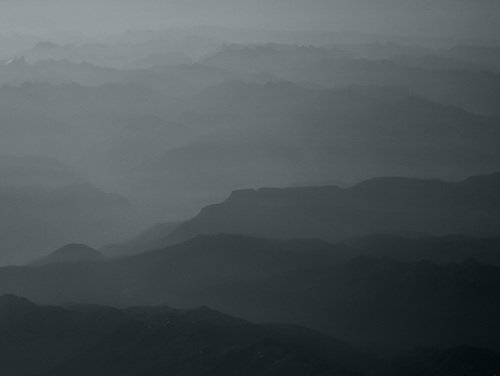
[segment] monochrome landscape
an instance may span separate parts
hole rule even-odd
[[[89,0],[0,0],[0,375],[13,376],[457,376],[500,376],[500,23],[500,3],[488,0],[351,0],[285,0],[245,2],[241,0]]]

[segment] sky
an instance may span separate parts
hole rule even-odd
[[[200,25],[281,30],[323,30],[356,31],[374,33],[400,35],[495,39],[500,38],[500,0],[495,0],[0,0],[0,33],[19,32],[39,33],[48,31],[76,29],[89,33],[102,33],[119,32],[129,29],[160,29],[174,27],[191,27]]]

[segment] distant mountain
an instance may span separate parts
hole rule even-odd
[[[213,133],[210,140],[216,149],[227,149],[236,144],[252,144],[253,149],[263,148],[264,140],[275,141],[277,150],[285,147],[296,150],[294,159],[289,162],[294,177],[293,181],[287,181],[284,167],[274,173],[274,177],[282,177],[281,181],[272,184],[279,186],[294,184],[297,180],[314,181],[333,179],[356,180],[364,179],[368,176],[402,175],[423,176],[438,176],[457,179],[473,174],[488,173],[498,169],[500,158],[496,145],[500,141],[499,123],[497,118],[476,115],[452,106],[444,106],[418,96],[403,88],[353,86],[341,89],[319,90],[307,89],[296,84],[281,82],[262,85],[233,82],[210,88],[191,98],[189,107],[205,115],[205,124],[217,121],[219,129]],[[249,175],[248,170],[233,163],[216,162],[221,170],[227,163],[234,166],[230,175],[236,179],[244,171]],[[172,159],[165,155],[163,174],[175,173]],[[192,153],[202,153],[208,142],[189,145]],[[197,166],[177,166],[185,174],[195,170]],[[259,187],[260,183],[247,180],[247,187]],[[264,165],[267,169],[273,165],[271,161]],[[204,163],[208,163],[212,159],[207,156]],[[175,181],[182,181],[184,177],[180,176]],[[204,171],[196,171],[198,177]]]
[[[129,30],[119,37],[120,42],[142,42],[150,40],[177,38],[181,40],[185,37],[212,43],[219,42],[219,46],[225,42],[245,44],[260,44],[271,43],[292,44],[310,46],[317,46],[331,44],[359,44],[376,43],[380,44],[395,43],[402,45],[422,45],[431,48],[442,48],[470,42],[470,40],[457,38],[421,37],[404,36],[370,33],[355,31],[327,31],[323,30],[311,31],[299,31],[267,30],[247,28],[233,28],[210,25],[204,25],[195,27],[172,28],[161,30]],[[478,44],[487,44],[483,41],[474,40]]]
[[[438,235],[462,233],[474,236],[498,236],[500,232],[498,225],[500,216],[500,192],[497,188],[500,180],[500,172],[490,175],[472,178],[456,183],[433,180],[398,178],[379,178],[366,181],[349,188],[340,188],[335,186],[274,189],[243,190],[233,192],[227,200],[220,204],[205,207],[198,216],[180,225],[171,235],[172,241],[178,241],[202,234],[235,233],[277,238],[318,238],[335,241],[350,237],[380,233],[417,232]]]
[[[116,131],[114,137],[109,137],[108,142],[102,145],[104,152],[104,158],[114,167],[119,169],[130,168],[130,166],[139,164],[167,151],[172,148],[178,147],[187,143],[192,139],[192,131],[183,124],[171,121],[166,121],[159,117],[155,116],[141,116],[136,118],[132,118],[129,122]]]
[[[349,248],[341,245],[335,246],[321,241],[309,240],[284,241],[268,240],[237,235],[219,235],[214,237],[199,237],[181,244],[103,263],[97,262],[54,264],[38,267],[0,268],[0,293],[14,293],[42,303],[61,303],[69,301],[88,303],[111,304],[120,306],[167,303],[174,296],[218,283],[269,276],[286,271],[336,264],[350,258]]]
[[[480,65],[451,58],[434,55],[429,55],[416,57],[408,55],[398,55],[390,58],[390,61],[411,67],[432,70],[465,70],[474,71],[489,70],[487,66]]]
[[[141,307],[118,310],[107,307],[91,306],[69,306],[65,308],[38,306],[15,296],[0,296],[1,374],[22,376],[35,375],[135,375],[214,375],[306,375],[319,376],[335,374],[344,375],[367,375],[382,368],[382,363],[373,356],[334,339],[315,333],[304,328],[271,324],[255,325],[211,310],[205,307],[187,311],[176,310],[166,307]]]
[[[285,79],[294,76],[303,67],[310,64],[344,58],[348,58],[352,55],[345,50],[334,48],[328,49],[312,46],[304,46],[277,44],[270,43],[268,44],[246,45],[233,44],[225,46],[203,60],[205,64],[222,68],[238,70],[250,73],[267,73],[274,74]]]
[[[417,86],[395,81],[363,79],[364,74],[338,75],[348,87],[324,89],[325,80],[320,77],[313,85],[305,75],[317,70],[305,69],[304,75],[294,75],[285,82],[273,73],[250,73],[201,63],[177,66],[161,66],[146,70],[123,70],[99,67],[87,63],[77,64],[61,61],[41,61],[31,64],[19,60],[0,67],[9,78],[11,64],[18,65],[17,69],[46,77],[61,77],[61,80],[32,80],[36,82],[77,82],[100,86],[69,84],[20,83],[31,77],[21,74],[16,86],[1,86],[0,148],[10,154],[19,155],[33,154],[56,158],[75,165],[87,174],[93,183],[127,197],[142,210],[149,224],[194,216],[204,205],[217,202],[234,190],[269,186],[286,187],[300,182],[343,181],[359,181],[375,176],[407,176],[457,179],[498,170],[500,133],[498,118],[479,115],[426,99]],[[339,63],[343,59],[321,60],[325,53],[322,49],[272,45],[263,47],[273,65],[273,55],[298,56],[296,61],[310,60],[335,73],[335,64],[361,71],[387,68],[390,73],[399,72],[405,79],[415,75],[412,69],[389,62],[360,61]],[[496,103],[494,95],[476,92],[473,98]],[[452,85],[452,80],[426,93],[431,97]],[[452,89],[454,96],[470,90]],[[186,90],[169,81],[173,76]],[[165,93],[177,95],[196,94],[180,99]],[[246,47],[238,46],[231,53],[238,53]],[[425,74],[450,74],[434,71]],[[351,83],[364,83],[368,86],[356,86]],[[473,87],[477,79],[470,77]],[[481,75],[485,72],[466,72]]]
[[[146,69],[151,68],[156,66],[167,65],[173,65],[192,64],[192,59],[188,56],[181,52],[167,52],[165,53],[154,53],[146,57],[137,60],[127,65],[127,69]]]
[[[439,265],[424,261],[412,264],[397,262],[390,259],[360,258],[337,266],[296,271],[258,280],[234,282],[206,288],[177,298],[171,302],[177,306],[188,307],[198,305],[202,302],[215,309],[255,321],[277,321],[301,324],[352,342],[392,353],[423,346],[453,346],[462,344],[500,350],[497,339],[500,332],[496,317],[500,314],[498,291],[500,287],[500,271],[498,267],[484,266],[471,260],[459,264]]]
[[[122,239],[135,224],[137,214],[131,204],[125,199],[115,194],[103,192],[87,183],[53,188],[32,186],[16,187],[0,187],[0,194],[0,244],[2,251],[0,255],[0,264],[4,265],[8,264],[25,263],[48,253],[63,244],[74,242],[81,242],[99,246],[117,239]]]
[[[103,247],[99,250],[104,254],[110,257],[120,257],[133,255],[157,249],[164,248],[172,244],[168,236],[183,222],[169,222],[167,223],[161,223],[153,226],[144,231],[136,237],[126,242],[117,244],[110,244]]]
[[[317,92],[313,91],[291,82],[268,82],[264,84],[258,83],[251,83],[239,81],[227,81],[219,85],[214,85],[193,96],[189,100],[189,105],[192,110],[198,111],[204,113],[215,113],[223,111],[228,113],[268,115],[271,112],[275,114],[297,110],[297,106],[304,106],[304,104],[308,104],[317,97]],[[226,108],[219,106],[223,103],[232,104]]]
[[[422,67],[433,65],[436,69],[439,65],[443,69],[487,70],[498,72],[500,59],[500,48],[497,46],[487,46],[468,44],[461,44],[444,47],[446,48],[436,46],[432,48],[420,46],[415,44],[405,44],[390,42],[385,43],[374,43],[340,44],[332,46],[330,48],[339,48],[350,53],[351,57],[372,60],[392,60],[400,62],[406,65],[415,65],[419,61],[423,64]]]
[[[29,63],[35,63],[42,60],[66,60],[78,64],[82,62],[87,62],[95,65],[119,69],[130,68],[147,68],[151,66],[162,64],[178,64],[191,62],[193,58],[212,52],[220,46],[222,42],[199,37],[192,37],[175,40],[168,38],[156,38],[138,41],[123,41],[91,42],[85,41],[73,44],[60,44],[48,41],[41,41],[30,48],[17,52],[17,57],[24,56]]]
[[[29,266],[39,266],[57,263],[75,262],[82,261],[102,261],[106,258],[98,251],[86,245],[82,244],[69,244],[53,252],[47,256],[30,263]]]
[[[311,82],[328,88],[355,85],[376,85],[405,87],[419,94],[443,104],[458,106],[472,112],[491,115],[499,115],[497,104],[500,94],[499,86],[500,76],[496,71],[488,70],[480,71],[449,69],[431,70],[387,60],[373,60],[351,57],[349,52],[339,48],[329,49],[276,45],[266,45],[264,46],[236,46],[223,49],[206,58],[202,63],[215,67],[246,72],[272,74],[283,80],[295,82]]]
[[[131,257],[101,262],[60,263],[37,267],[0,267],[0,293],[13,293],[41,303],[60,304],[68,301],[119,306],[167,304],[186,308],[207,305],[221,311],[256,322],[277,322],[304,325],[351,342],[392,353],[421,346],[448,346],[467,345],[498,350],[498,328],[496,324],[500,309],[498,298],[500,271],[498,267],[483,265],[471,259],[459,263],[440,265],[425,261],[406,263],[386,258],[358,258],[359,251],[354,248],[311,240],[276,241],[240,236],[219,235],[212,237],[200,237],[184,243]]]
[[[279,80],[273,80],[263,83],[251,83],[239,80],[228,80],[223,83],[210,86],[201,92],[186,99],[189,108],[208,115],[216,113],[225,115],[243,113],[242,118],[250,116],[258,116],[259,121],[271,117],[286,116],[286,122],[291,120],[287,117],[299,113],[307,113],[312,110],[322,113],[330,114],[342,110],[365,110],[383,104],[394,104],[410,97],[415,97],[415,93],[402,87],[384,86],[360,86],[352,85],[340,88],[326,89],[320,86],[316,87],[302,83]],[[226,103],[230,105],[222,108],[221,103]]]
[[[0,186],[5,187],[20,187],[33,186],[49,188],[59,188],[70,185],[79,184],[84,182],[83,178],[76,172],[74,167],[65,164],[55,159],[42,157],[20,157],[4,155],[0,157]]]
[[[261,132],[235,130],[227,132],[221,131],[198,139],[184,146],[171,149],[145,161],[130,173],[135,179],[136,189],[143,190],[149,189],[167,193],[179,192],[183,193],[190,192],[202,194],[220,195],[237,188],[260,186],[268,184],[277,185],[287,184],[301,174],[302,170],[307,169],[302,160],[302,153],[298,146],[278,137]]]
[[[147,109],[154,114],[159,112],[153,110],[161,105],[166,106],[165,97],[152,90],[146,86],[138,84],[106,84],[95,87],[82,85],[74,83],[55,85],[44,83],[25,83],[19,86],[11,86],[7,85],[0,87],[0,94],[3,106],[15,109],[24,110],[28,109],[34,112],[42,109],[46,111],[60,111],[62,115],[69,111],[83,112],[92,110],[98,112],[122,111],[127,110],[137,116],[142,114],[141,109]],[[108,106],[106,108],[104,100]],[[82,107],[83,102],[86,106]]]
[[[26,59],[30,63],[34,63],[40,60],[66,60],[79,63],[85,59],[80,55],[76,46],[69,44],[62,45],[48,41],[41,41],[29,49],[18,52],[17,56]]]
[[[442,51],[442,54],[449,57],[488,67],[491,70],[498,72],[500,71],[499,64],[500,66],[500,47],[496,46],[491,47],[485,46],[480,46],[468,44],[461,44]]]
[[[396,56],[406,56],[421,57],[436,54],[437,48],[426,47],[418,44],[400,43],[389,41],[387,42],[376,42],[362,43],[326,45],[325,48],[335,48],[343,50],[349,53],[351,57],[360,59],[379,60],[383,60],[392,58]]]
[[[135,69],[123,70],[95,65],[84,61],[77,63],[64,60],[40,60],[30,64],[22,57],[0,64],[0,85],[6,84],[19,86],[24,83],[57,85],[66,84],[78,84],[88,86],[102,86],[107,84],[124,85],[133,84],[146,86],[156,91],[171,95],[183,95],[190,94],[189,88],[184,81],[174,76],[145,69]]]
[[[229,82],[207,89],[183,102],[187,109],[194,111],[181,116],[182,122],[202,135],[131,167],[129,185],[137,192],[147,193],[148,206],[154,208],[164,204],[163,212],[173,212],[172,201],[188,209],[195,199],[201,203],[213,203],[234,190],[267,186],[286,187],[301,181],[326,181],[330,180],[359,181],[375,176],[393,176],[440,177],[446,179],[462,179],[467,176],[490,173],[500,168],[500,154],[497,146],[500,141],[500,123],[497,118],[472,114],[454,106],[445,106],[415,95],[403,88],[369,86],[365,87],[354,86],[340,89],[318,90],[287,82],[275,82],[262,85],[239,82]],[[180,215],[167,218],[173,220],[194,215],[196,210],[184,211]]]
[[[65,159],[61,157],[67,154],[69,149],[68,144],[75,144],[78,139],[78,132],[73,128],[64,120],[52,113],[42,112],[38,112],[35,108],[31,108],[27,105],[21,108],[23,100],[19,98],[19,108],[8,106],[9,99],[4,101],[0,104],[0,110],[2,114],[0,118],[0,146],[3,156],[10,155],[22,157],[29,156],[40,156],[58,159]]]
[[[267,73],[252,73],[242,72],[236,69],[227,69],[219,67],[214,67],[202,62],[196,62],[198,63],[174,65],[160,65],[152,67],[149,70],[157,74],[161,74],[176,77],[185,83],[188,90],[183,92],[186,94],[194,95],[211,86],[223,84],[228,81],[240,81],[248,83],[257,83],[264,84],[271,81],[280,81],[280,77]]]
[[[421,236],[417,238],[411,238],[395,235],[380,234],[349,240],[346,243],[361,254],[371,257],[387,257],[406,262],[414,262],[424,260],[428,260],[439,264],[460,263],[473,259],[483,264],[489,265],[500,266],[500,237],[482,238],[475,238],[462,235],[452,235],[441,237],[433,237]]]
[[[432,236],[422,233],[408,231],[391,234],[373,234],[361,237],[348,238],[342,243],[349,250],[345,252],[351,257],[364,256],[379,258],[390,258],[405,262],[416,262],[426,260],[436,263],[446,265],[452,263],[460,263],[473,259],[486,265],[500,266],[500,237],[473,237],[462,235]],[[123,257],[163,248],[170,246],[174,241],[170,235],[184,222],[174,222],[154,225],[135,238],[123,243],[106,245],[99,250],[108,257]]]
[[[423,349],[411,352],[399,357],[390,368],[387,375],[401,375],[430,376],[453,375],[476,375],[491,376],[497,373],[500,366],[500,357],[498,353],[492,351],[466,346],[462,346],[444,350],[440,349]]]
[[[322,166],[345,176],[359,174],[369,170],[375,176],[397,175],[426,176],[437,176],[454,179],[461,179],[468,175],[489,173],[498,169],[499,157],[491,140],[500,138],[497,118],[475,115],[453,106],[444,106],[420,97],[409,96],[402,99],[383,102],[359,109],[339,109],[320,106],[320,101],[315,102],[316,107],[295,116],[288,124],[294,124],[291,128],[298,132],[297,139],[302,139],[302,143],[317,151],[324,161],[317,160],[317,165]],[[350,161],[343,165],[341,161]]]
[[[223,375],[274,376],[285,375],[296,376],[311,375],[380,376],[408,374],[417,376],[440,375],[490,376],[500,370],[498,354],[488,350],[464,346],[441,350],[427,349],[405,354],[393,360],[387,360],[334,339],[297,326],[270,324],[253,324],[204,307],[188,310],[177,310],[165,306],[151,307],[137,307],[121,310],[103,306],[81,305],[67,305],[63,308],[36,305],[25,299],[10,295],[0,296],[0,332],[2,336],[0,372],[16,376],[59,375],[150,375],[216,376]]]

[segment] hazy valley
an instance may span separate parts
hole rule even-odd
[[[343,1],[207,2],[113,1],[43,0],[0,4],[0,286],[0,374],[8,376],[170,375],[187,376],[334,376],[494,376],[500,374],[500,41],[496,19],[500,10],[494,3],[450,2]]]

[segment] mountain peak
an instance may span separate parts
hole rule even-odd
[[[4,62],[4,65],[9,66],[24,66],[28,65],[26,61],[26,60],[25,56],[21,56],[8,60]]]
[[[41,259],[34,261],[30,266],[39,266],[57,263],[73,262],[82,261],[103,261],[105,258],[101,253],[94,249],[84,244],[69,244],[55,251],[49,255]]]
[[[35,49],[52,50],[61,48],[62,46],[59,45],[55,43],[47,41],[40,41],[35,45]]]
[[[27,299],[11,294],[0,295],[0,314],[4,314],[7,312],[16,311],[20,309],[24,309],[34,307],[35,305]]]

